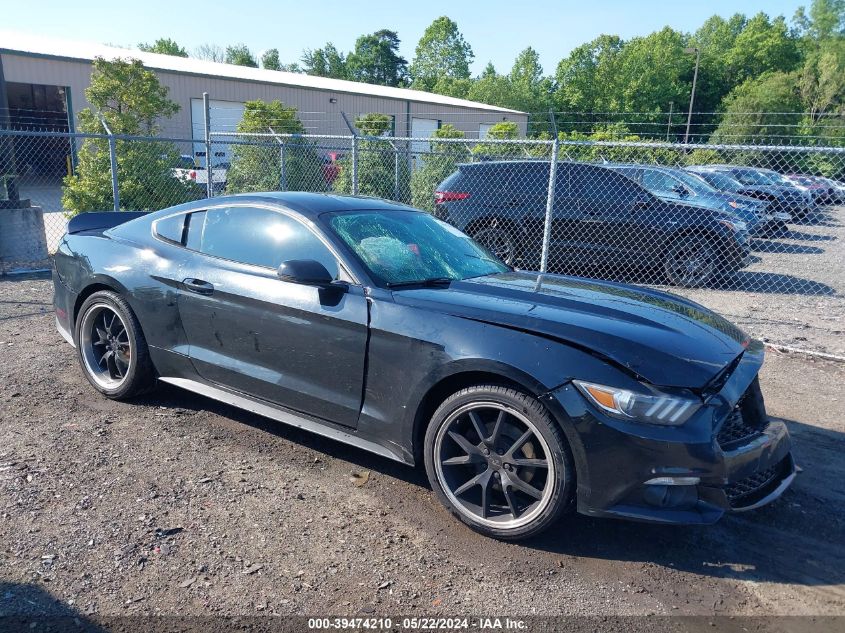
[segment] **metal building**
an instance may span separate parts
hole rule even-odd
[[[179,113],[161,123],[163,136],[201,140],[204,135],[202,93],[208,91],[211,101],[211,128],[217,132],[232,131],[240,120],[244,102],[257,99],[266,101],[279,100],[298,109],[300,119],[310,134],[349,134],[341,113],[346,113],[352,120],[358,114],[376,112],[392,116],[394,136],[427,137],[442,124],[451,123],[471,138],[483,137],[491,125],[503,121],[515,121],[525,134],[528,115],[522,112],[421,91],[238,66],[195,59],[149,53],[97,44],[48,39],[0,31],[0,83],[4,80],[12,129],[74,131],[75,113],[89,106],[84,91],[89,86],[93,58],[135,58],[156,73],[161,83],[169,89],[169,98],[180,105]]]

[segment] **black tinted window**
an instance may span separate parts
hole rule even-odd
[[[192,218],[188,238],[188,246],[207,254],[243,263],[276,269],[283,260],[312,259],[321,262],[335,279],[338,274],[338,265],[332,253],[306,226],[287,216],[270,210],[246,207],[230,207],[205,211],[204,223],[197,222],[198,218]]]
[[[643,192],[642,188],[627,177],[610,169],[588,166],[579,166],[572,170],[571,178],[574,195],[585,199],[611,201],[625,201],[637,199]]]
[[[155,232],[157,236],[170,241],[178,243],[182,243],[183,237],[183,232],[186,215],[184,213],[169,217],[157,220],[155,224]]]

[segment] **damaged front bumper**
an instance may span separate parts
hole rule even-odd
[[[791,452],[791,441],[785,424],[767,419],[757,377],[762,361],[762,351],[746,353],[718,393],[710,395],[700,415],[679,427],[665,427],[629,422],[610,417],[597,410],[570,383],[549,394],[553,410],[561,411],[575,432],[567,433],[576,463],[578,512],[592,516],[612,517],[671,524],[707,524],[716,522],[726,513],[748,511],[768,504],[780,497],[794,480],[796,468]]]

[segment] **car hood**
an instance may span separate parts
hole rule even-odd
[[[740,191],[752,194],[759,192],[760,193],[767,194],[782,198],[792,198],[799,199],[803,197],[801,193],[797,188],[789,186],[771,185],[747,185]]]
[[[465,318],[532,333],[583,348],[606,358],[621,368],[655,385],[702,389],[745,350],[750,340],[746,334],[725,319],[699,305],[674,295],[632,286],[565,276],[525,272],[508,272],[451,283],[448,287],[407,289],[393,293],[397,303],[435,310]]]

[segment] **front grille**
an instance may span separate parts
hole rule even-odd
[[[750,476],[737,482],[727,485],[724,490],[732,509],[750,505],[761,499],[774,490],[783,478],[788,474],[789,462],[790,458],[788,456],[779,463],[765,470],[757,472]]]
[[[721,448],[725,450],[735,446],[759,434],[761,430],[757,425],[749,423],[743,414],[741,404],[738,404],[723,424],[718,433],[717,440]]]
[[[759,385],[759,379],[756,377],[739,400],[731,412],[718,429],[716,439],[722,450],[729,450],[748,441],[758,435],[764,430],[768,423],[762,392]]]

